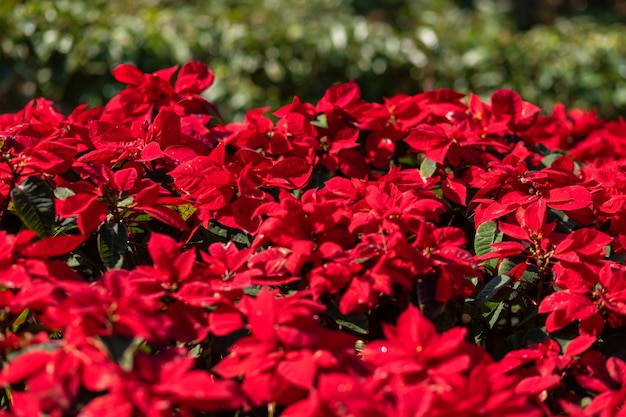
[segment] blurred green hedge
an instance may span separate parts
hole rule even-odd
[[[376,100],[401,92],[412,94],[425,90],[446,87],[487,96],[498,88],[515,88],[526,99],[549,109],[559,100],[569,106],[598,109],[603,117],[626,115],[626,48],[624,24],[609,24],[585,15],[555,19],[553,25],[536,25],[526,31],[517,31],[509,2],[496,0],[475,0],[470,7],[461,8],[458,1],[442,0],[405,1],[401,0],[371,1],[313,0],[226,0],[222,1],[124,0],[3,0],[0,4],[0,113],[17,111],[33,96],[44,96],[56,101],[65,113],[81,102],[100,105],[122,88],[110,75],[111,68],[122,62],[135,64],[146,72],[196,59],[207,62],[216,73],[216,83],[206,94],[229,119],[248,109],[267,105],[275,107],[291,101],[294,95],[315,102],[332,83],[354,79],[360,84],[365,99]]]

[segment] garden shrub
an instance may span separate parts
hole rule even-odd
[[[371,101],[401,93],[413,94],[439,88],[452,88],[465,93],[474,92],[485,99],[497,88],[513,88],[523,96],[549,110],[557,101],[576,108],[597,109],[603,117],[614,117],[626,111],[626,47],[622,41],[623,25],[582,15],[555,19],[550,26],[537,25],[526,31],[518,32],[503,1],[474,1],[474,8],[460,8],[454,1],[387,1],[385,10],[381,5],[364,8],[365,2],[348,3],[334,0],[290,1],[279,0],[223,2],[144,0],[136,2],[95,0],[23,1],[11,0],[0,4],[0,24],[4,28],[0,51],[0,111],[18,111],[34,94],[51,98],[67,113],[81,102],[101,106],[119,90],[109,71],[119,63],[131,63],[151,72],[193,59],[209,63],[218,76],[209,98],[218,103],[226,118],[241,117],[250,108],[269,105],[275,108],[291,100],[296,92],[304,101],[316,101],[330,85],[352,79],[360,84],[363,96]],[[279,21],[285,25],[267,24]]]
[[[296,97],[286,106],[248,110],[242,122],[226,122],[215,105],[200,95],[215,82],[213,71],[198,60],[148,73],[126,63],[115,68],[112,76],[125,87],[102,107],[78,106],[65,116],[47,99],[32,100],[21,111],[0,115],[0,224],[0,356],[0,413],[5,416],[367,416],[526,415],[622,416],[625,410],[626,246],[626,122],[601,119],[594,112],[557,105],[548,114],[510,89],[498,89],[486,100],[447,89],[393,96],[380,102],[363,99],[356,81],[331,86],[313,103]]]

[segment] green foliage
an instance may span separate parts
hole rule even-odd
[[[100,228],[98,235],[98,248],[101,259],[105,266],[110,269],[119,269],[123,267],[127,249],[128,233],[126,227],[120,223],[103,223]]]
[[[357,335],[367,335],[369,332],[369,320],[367,314],[353,315],[345,315],[340,312],[338,304],[332,301],[328,306],[326,313],[336,324],[341,329],[345,329]]]
[[[29,1],[8,0],[0,3],[0,25],[4,32],[0,47],[0,98],[0,112],[15,111],[36,94],[58,101],[65,112],[82,102],[98,106],[121,89],[110,76],[110,69],[121,62],[133,63],[146,72],[196,59],[209,63],[216,74],[217,83],[207,93],[228,118],[255,106],[278,106],[291,101],[293,93],[308,101],[317,100],[332,83],[354,79],[362,86],[364,98],[371,100],[401,92],[411,94],[435,88],[452,88],[488,96],[494,89],[511,87],[519,91],[525,99],[549,109],[559,100],[570,107],[595,108],[607,118],[626,113],[626,43],[622,42],[623,24],[609,25],[582,15],[556,20],[549,26],[536,26],[525,32],[516,31],[509,2],[491,0],[475,1],[472,8],[461,8],[451,0],[387,1],[377,7],[375,2],[344,2],[337,0],[266,0],[259,2],[248,0],[215,2],[158,0],[120,1],[53,0]]]
[[[43,237],[52,236],[54,232],[55,220],[55,213],[54,192],[45,181],[37,177],[28,177],[18,186],[12,189],[10,193],[11,199],[17,214],[27,228],[36,232]]]
[[[501,290],[511,281],[511,278],[505,275],[498,275],[490,280],[475,297],[474,308],[478,309],[482,307],[485,303],[489,301]]]
[[[489,221],[484,223],[483,223],[476,228],[476,233],[474,243],[474,248],[477,256],[481,256],[494,251],[492,244],[501,242],[504,234],[497,229],[497,223],[494,221]],[[484,262],[487,265],[494,269],[497,265],[498,259],[492,259]]]

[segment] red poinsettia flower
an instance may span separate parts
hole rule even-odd
[[[465,342],[466,329],[457,327],[440,334],[436,330],[434,324],[424,317],[417,307],[409,306],[400,316],[396,325],[383,324],[383,329],[386,339],[369,342],[359,353],[365,361],[376,365],[376,373],[395,374],[402,375],[409,381],[417,382],[425,379],[445,383],[447,376],[457,374],[468,370],[482,356],[477,347]]]
[[[325,310],[325,306],[306,298],[306,294],[302,292],[290,297],[276,298],[276,292],[263,289],[256,298],[244,297],[239,307],[247,319],[252,334],[236,342],[231,348],[231,353],[212,369],[223,378],[235,378],[243,376],[242,389],[254,404],[258,405],[273,401],[283,404],[288,404],[304,397],[315,385],[317,376],[322,373],[353,369],[355,358],[353,353],[354,339],[346,334],[330,331],[321,327],[317,314]]]
[[[383,405],[376,398],[376,385],[364,379],[354,375],[334,373],[320,375],[316,388],[312,391],[306,399],[294,403],[287,407],[281,415],[287,417],[319,417],[334,416],[338,417],[348,415],[356,417],[383,417],[393,415],[391,407]]]
[[[218,379],[206,371],[192,369],[194,362],[193,358],[185,354],[183,349],[168,349],[156,355],[149,355],[142,352],[134,353],[131,369],[122,369],[116,367],[100,370],[106,372],[106,378],[98,378],[93,374],[87,382],[87,389],[106,393],[91,400],[81,412],[85,417],[98,416],[131,416],[137,413],[144,415],[170,415],[178,411],[183,415],[190,415],[194,412],[220,411],[237,409],[245,405],[245,399],[235,382]]]
[[[172,78],[176,72],[177,66],[157,71],[151,74],[145,74],[133,65],[122,64],[113,69],[113,75],[119,81],[129,86],[117,95],[107,103],[102,119],[116,123],[120,123],[132,118],[148,119],[153,110],[158,110],[163,107],[171,107],[179,114],[201,113],[206,114],[214,107],[200,97],[200,93],[212,85],[214,76],[206,64],[197,61],[193,61],[184,65],[179,71],[175,84],[172,86]]]

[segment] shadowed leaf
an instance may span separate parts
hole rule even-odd
[[[98,247],[101,259],[107,268],[112,269],[118,269],[122,267],[124,263],[125,254],[127,249],[127,243],[128,235],[126,227],[122,224],[118,223],[113,224],[105,223],[100,228],[98,235]]]
[[[10,194],[16,211],[21,220],[28,229],[35,231],[41,236],[52,236],[54,232],[55,215],[54,192],[44,180],[36,177],[28,177],[21,184],[12,190]]]

